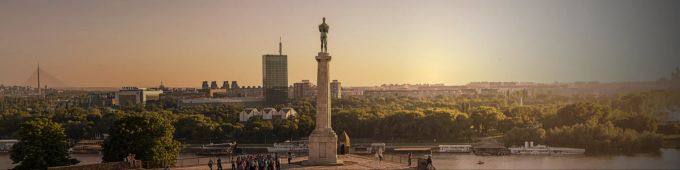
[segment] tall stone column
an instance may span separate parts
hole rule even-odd
[[[334,165],[341,164],[337,157],[337,134],[332,130],[331,123],[331,113],[330,89],[329,84],[330,76],[329,64],[331,57],[327,52],[319,52],[316,58],[318,63],[317,82],[317,86],[318,90],[317,99],[316,127],[309,137],[309,159],[305,164],[312,165]]]
[[[317,78],[317,104],[316,125],[316,129],[328,130],[332,131],[331,124],[330,107],[331,109],[330,92],[330,71],[329,64],[332,57],[327,53],[319,52],[316,58],[318,63]]]

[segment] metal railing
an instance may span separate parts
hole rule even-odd
[[[172,166],[170,162],[162,161],[143,161],[144,167],[182,167],[193,166],[204,165],[208,165],[209,161],[212,160],[214,165],[213,166],[217,167],[217,162],[218,158],[221,159],[222,164],[223,167],[227,167],[230,166],[232,156],[207,156],[203,157],[196,157],[184,158],[176,159],[174,165],[173,164]]]
[[[224,168],[230,167],[232,158],[235,160],[237,156],[231,155],[227,155],[225,156],[201,156],[185,158],[176,159],[173,166],[170,162],[162,161],[144,161],[143,163],[144,167],[156,167],[154,168],[163,167],[185,167],[192,166],[207,165],[211,159],[215,168],[217,167],[217,162],[218,158],[220,158]],[[287,154],[278,154],[280,161],[284,162],[287,158]],[[307,153],[295,153],[294,157],[307,156]]]
[[[408,159],[409,161],[408,155],[392,154],[383,154],[383,161],[387,161],[401,164],[408,165]],[[412,165],[416,164],[414,163],[417,159],[418,158],[412,157]]]

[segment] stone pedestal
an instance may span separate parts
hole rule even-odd
[[[316,127],[310,135],[309,138],[309,160],[303,163],[307,165],[339,165],[343,163],[337,159],[337,145],[338,137],[331,127],[331,116],[330,111],[331,106],[329,81],[330,77],[329,63],[332,57],[327,53],[320,51],[316,57],[318,63],[317,82],[317,100]]]

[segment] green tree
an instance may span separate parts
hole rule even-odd
[[[274,135],[279,139],[286,139],[297,138],[299,137],[297,133],[298,130],[298,126],[294,118],[282,119],[275,118],[273,121],[273,127],[274,125],[273,131]]]
[[[79,161],[70,157],[68,151],[70,147],[68,140],[63,128],[59,124],[44,118],[38,118],[22,124],[19,133],[19,142],[12,147],[11,154],[11,158],[14,164],[21,163],[14,169],[44,169],[53,166],[65,166],[79,163]]]
[[[568,126],[583,123],[589,122],[598,123],[604,123],[609,119],[610,109],[601,105],[588,102],[586,103],[580,103],[570,104],[565,106],[558,110],[556,114],[552,119],[556,119],[554,121],[550,121],[549,120],[550,124],[546,123],[543,124],[544,128],[549,129],[553,127]]]
[[[427,123],[421,124],[425,130],[423,133],[432,138],[440,140],[447,139],[452,139],[458,137],[452,134],[455,130],[456,121],[456,117],[462,113],[452,110],[438,109],[436,110],[429,110],[425,111],[426,116],[422,119]]]
[[[269,120],[265,120],[260,117],[251,117],[247,123],[246,121],[246,129],[248,134],[252,134],[251,139],[253,139],[260,140],[266,142],[270,142],[272,138],[271,139],[273,132],[273,127],[274,129],[272,122]],[[269,141],[265,141],[268,140],[269,138]]]
[[[484,106],[481,106],[470,109],[470,117],[472,120],[473,125],[477,132],[481,134],[487,134],[490,129],[494,128],[498,128],[499,122],[505,119],[505,115],[497,109],[493,107]]]
[[[244,125],[239,122],[235,122],[237,123],[227,123],[221,124],[222,133],[224,133],[221,136],[227,139],[239,139],[244,130]]]
[[[175,161],[179,154],[180,146],[179,142],[173,139],[174,128],[169,120],[164,119],[160,114],[153,112],[149,113],[142,113],[125,117],[116,121],[109,131],[109,136],[105,141],[103,145],[103,162],[111,162],[122,161],[129,153],[136,154],[136,159],[144,161],[145,168],[157,168],[166,165],[174,165]]]
[[[175,137],[182,139],[213,139],[216,135],[221,133],[221,130],[219,124],[213,121],[209,118],[199,114],[197,115],[191,115],[181,116],[175,123]]]
[[[631,129],[639,131],[647,131],[654,132],[658,129],[657,121],[654,117],[648,114],[643,114],[639,113],[637,114],[625,115],[621,115],[618,119],[614,121],[614,124],[618,127],[620,127],[626,129]]]
[[[30,116],[30,114],[26,112],[7,112],[0,114],[0,138],[16,138],[13,136],[16,136],[19,131],[21,127],[21,123]]]
[[[424,136],[422,132],[423,128],[424,128],[422,122],[425,113],[418,111],[404,110],[400,110],[391,115],[387,116],[383,119],[382,125],[379,132],[386,135],[390,140],[397,139],[419,139]],[[433,138],[428,138],[428,140]]]
[[[536,143],[542,143],[544,140],[546,136],[546,132],[544,129],[540,128],[528,128],[516,127],[511,130],[505,133],[505,134],[503,138],[503,142],[508,146],[523,146],[524,142],[526,141],[530,142],[532,141]]]

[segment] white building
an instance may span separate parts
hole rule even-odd
[[[116,92],[115,96],[114,105],[120,105],[124,106],[140,104],[146,104],[147,101],[155,100],[159,100],[160,96],[163,92],[162,90],[131,87],[123,87],[123,89],[117,92]]]
[[[265,108],[261,110],[261,111],[255,108],[245,108],[244,110],[239,113],[239,121],[244,122],[248,121],[251,117],[259,116],[260,117],[265,120],[271,120],[275,118],[287,119],[288,118],[297,115],[297,113],[294,109],[290,108],[283,108],[278,111],[274,108]]]

